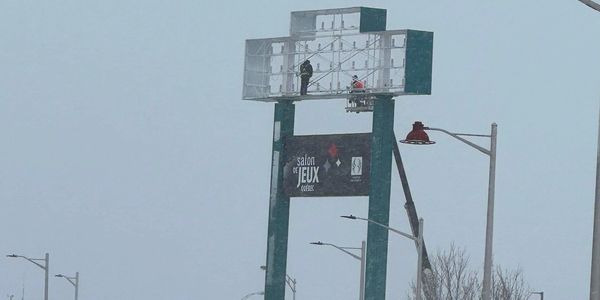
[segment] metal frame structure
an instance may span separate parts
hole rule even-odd
[[[245,99],[265,101],[274,101],[291,96],[299,96],[300,79],[297,75],[299,67],[305,60],[312,60],[314,64],[314,74],[310,81],[309,88],[310,95],[305,95],[302,100],[346,98],[351,90],[349,86],[353,75],[358,74],[360,80],[366,83],[365,92],[387,94],[394,96],[409,94],[404,91],[404,79],[406,39],[408,34],[408,29],[365,34],[340,32],[329,36],[319,36],[313,41],[298,37],[283,37],[279,38],[247,40],[247,49],[254,52],[246,53],[247,59],[256,59],[262,61],[266,64],[262,69],[247,69],[245,78],[249,78],[254,73],[262,74],[263,78],[262,83],[246,83]],[[400,50],[396,58],[392,58],[391,54],[393,50]],[[401,75],[398,80],[394,81],[391,75],[395,73]],[[262,91],[262,93],[251,93],[253,86],[255,91]],[[278,69],[272,66],[277,63],[281,63]],[[401,43],[396,43],[397,38]],[[278,87],[274,86],[278,82]]]
[[[360,90],[374,99],[376,95],[389,96],[431,94],[431,73],[433,33],[411,30],[385,30],[385,10],[371,9],[376,12],[383,11],[383,19],[381,13],[375,18],[362,17],[369,8],[354,8],[293,12],[289,37],[283,37],[246,40],[243,94],[243,99],[250,100],[272,102],[293,98],[300,100],[331,99],[347,98],[352,96],[351,80],[353,75],[357,75],[367,86]],[[306,60],[312,60],[314,72],[309,84],[307,95],[300,95],[299,66]],[[382,20],[383,25],[367,26],[372,21]],[[320,17],[329,17],[325,26],[326,21],[320,21]]]

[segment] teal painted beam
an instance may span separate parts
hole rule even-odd
[[[294,128],[295,106],[292,101],[286,100],[282,100],[275,104],[272,152],[271,183],[270,190],[266,268],[265,277],[265,300],[284,300],[285,296],[288,236],[290,202],[290,198],[285,195],[283,186],[284,146],[284,142],[287,137],[293,136]]]
[[[429,32],[412,30],[407,31],[405,78],[405,93],[409,94],[424,95],[430,95],[432,88],[432,75],[433,53],[433,32]]]
[[[378,97],[375,101],[373,113],[373,126],[372,130],[370,188],[368,218],[385,225],[389,224],[390,197],[393,137],[394,111],[394,100],[390,97]],[[379,226],[369,223],[368,228],[366,270],[365,300],[384,300],[386,291],[387,254],[388,250],[388,230]]]
[[[386,25],[387,9],[381,9],[365,7],[360,7],[360,20],[359,31],[362,33],[372,32],[385,31],[386,29]]]

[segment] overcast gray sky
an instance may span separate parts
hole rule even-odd
[[[0,254],[16,253],[39,258],[50,252],[52,274],[81,272],[80,299],[236,299],[263,288],[264,275],[258,267],[265,262],[273,105],[241,101],[244,39],[288,35],[289,11],[356,6],[387,8],[389,29],[415,29],[434,31],[433,95],[396,98],[395,130],[399,137],[406,134],[415,120],[454,131],[487,133],[492,122],[499,123],[495,237],[495,263],[510,268],[521,267],[533,289],[545,291],[548,299],[584,299],[588,297],[600,77],[600,14],[575,1],[371,1],[113,1],[27,1],[5,0],[0,2]],[[437,145],[428,147],[401,146],[415,202],[426,223],[425,236],[430,251],[447,248],[452,242],[467,249],[474,267],[482,270],[488,161],[484,155],[449,137],[431,133]],[[307,242],[321,240],[356,247],[365,236],[367,225],[340,219],[339,214],[367,215],[367,197],[293,199],[290,224],[288,273],[298,279],[298,299],[352,299],[357,297],[359,264],[332,249],[312,247]],[[345,114],[343,100],[302,102],[297,105],[296,134],[370,132],[371,114]],[[410,241],[390,235],[387,295],[391,299],[403,298],[414,275],[416,254]],[[27,300],[42,297],[43,273],[30,263],[0,257],[0,296],[19,293],[24,282]],[[393,175],[391,226],[409,230],[399,179]],[[67,281],[51,278],[50,299],[64,299],[73,295]]]

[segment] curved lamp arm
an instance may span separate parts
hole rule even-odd
[[[58,274],[54,276],[56,277],[63,278],[65,279],[75,287],[77,287],[77,283],[75,282],[76,278],[77,277],[72,277],[66,276],[62,274]]]
[[[260,291],[261,292],[254,292],[247,295],[242,298],[242,300],[244,300],[250,298],[251,296],[258,295],[264,295],[264,292]]]
[[[45,270],[47,269],[47,266],[41,264],[36,261],[47,261],[44,259],[35,259],[30,258],[20,255],[10,254],[12,255],[7,255],[7,257],[16,258],[22,258],[36,265],[42,269]]]
[[[388,230],[405,237],[410,239],[414,241],[418,241],[418,237],[415,237],[411,235],[390,227],[386,225],[370,219],[366,218],[358,217],[353,215],[349,215],[347,216],[341,216],[342,218],[351,219],[361,220],[366,221],[387,229]]]
[[[428,130],[439,131],[447,134],[474,148],[487,155],[490,156],[491,154],[490,150],[484,148],[476,144],[461,137],[461,135],[464,136],[489,137],[488,138],[492,137],[489,135],[467,134],[457,133],[453,133],[448,131],[444,129],[438,128],[424,127],[424,130]]]
[[[347,254],[360,261],[361,259],[361,257],[350,252],[345,249],[360,249],[360,248],[342,247],[340,247],[336,245],[328,243],[321,243],[324,245],[331,246]]]

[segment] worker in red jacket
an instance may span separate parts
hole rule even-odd
[[[357,75],[353,75],[351,84],[352,86],[350,93],[364,93],[366,92],[365,88],[365,84],[360,80],[359,79]],[[349,99],[351,103],[355,103],[356,107],[365,106],[365,101],[364,96],[360,96],[356,95],[357,96],[353,96]]]
[[[357,75],[353,75],[352,80],[352,88],[351,93],[363,93],[365,92],[365,88],[364,83],[360,80],[359,80]]]
[[[358,76],[354,75],[353,77],[352,75],[352,89],[351,93],[364,93],[365,91],[365,85],[362,81],[358,80]]]

